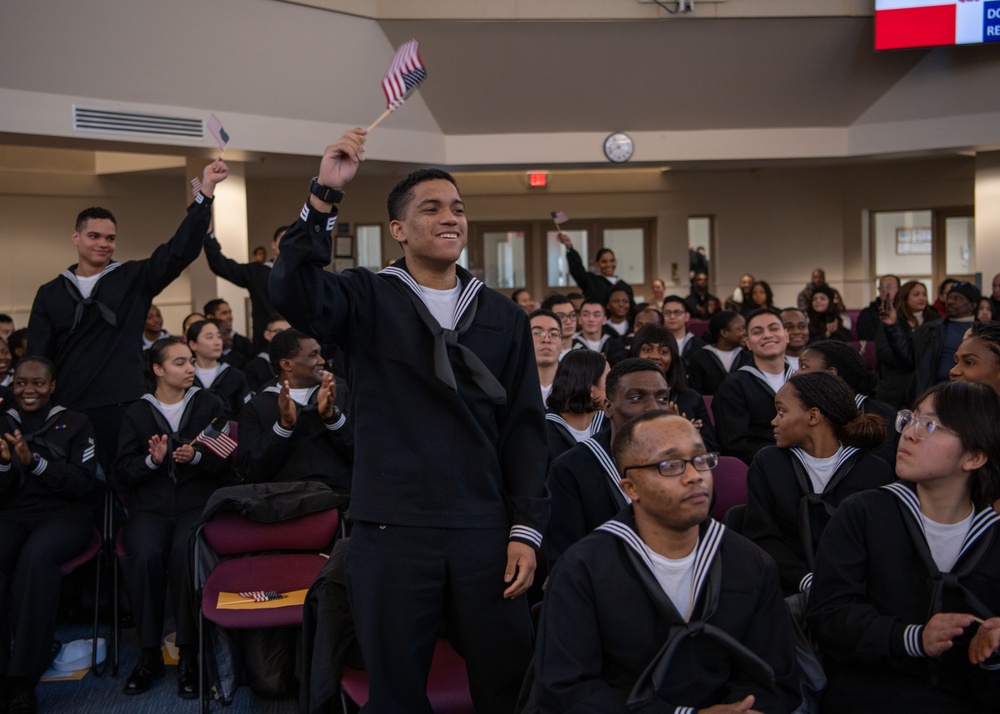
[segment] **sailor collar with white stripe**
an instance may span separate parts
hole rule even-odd
[[[280,394],[282,387],[277,384],[273,384],[260,391],[265,392],[277,394],[281,395]],[[320,385],[315,385],[309,389],[307,396],[307,402],[311,401],[313,396]]]
[[[611,486],[611,492],[617,502],[618,500],[617,495],[620,494],[622,500],[619,504],[631,504],[631,500],[623,491],[620,484],[621,479],[616,466],[612,457],[602,445],[593,436],[580,443],[591,452],[604,471],[608,481]]]
[[[709,573],[710,567],[719,549],[725,528],[721,523],[710,518],[699,527],[700,531],[698,542],[695,548],[694,571],[692,582],[692,603],[696,603],[700,597],[702,588]],[[616,518],[599,526],[594,530],[608,533],[618,538],[636,553],[652,574],[654,570],[648,547],[642,540],[637,532],[630,524]]]
[[[588,428],[589,436],[595,435],[603,428],[605,420],[605,415],[603,411],[598,410],[595,414]],[[546,420],[553,422],[569,430],[573,429],[564,418],[559,414],[554,412],[546,412]]]
[[[881,487],[891,492],[904,507],[904,513],[908,514],[916,524],[926,540],[926,533],[921,516],[920,503],[916,491],[916,485],[908,482],[898,481]],[[1000,516],[989,506],[976,512],[973,518],[972,524],[962,544],[956,563],[960,562],[963,556],[971,546],[992,528],[1000,523]]]
[[[462,316],[484,285],[482,282],[462,267],[456,265],[456,278],[462,287],[455,309],[453,325],[459,325]],[[416,295],[422,300],[421,287],[413,277],[405,268],[405,260],[398,263],[384,268],[378,274],[397,278]]]
[[[51,407],[45,418],[45,422],[47,422],[54,416],[62,412],[67,411],[65,407],[56,405]],[[7,410],[6,414],[12,419],[19,424],[21,423],[21,418],[19,413],[15,407]]]
[[[182,412],[186,411],[190,401],[198,391],[202,389],[196,386],[191,386],[185,394],[182,400],[183,407]],[[162,409],[161,404],[152,393],[145,393],[141,398],[149,403],[159,412],[165,416]]]
[[[765,386],[770,390],[771,387],[767,377],[763,372],[754,365],[744,365],[737,370],[752,374],[755,377]],[[790,378],[794,371],[791,365],[785,360],[783,375],[785,383]]]
[[[826,489],[829,490],[839,481],[840,470],[847,461],[852,459],[859,449],[855,447],[845,446],[841,446],[836,464],[831,474],[831,478],[827,483]],[[809,472],[809,458],[811,458],[805,451],[798,447],[794,447],[789,450],[807,472]]]
[[[60,274],[65,278],[79,290],[78,277],[74,271],[78,267],[78,263],[65,270]],[[109,273],[121,267],[121,263],[111,261],[97,276],[97,280],[94,286],[94,290],[96,290],[97,284]]]

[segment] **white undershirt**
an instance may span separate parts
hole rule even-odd
[[[792,373],[798,372],[799,368],[799,357],[786,354],[785,358],[787,362],[791,365],[792,369]]]
[[[810,479],[814,493],[822,493],[831,479],[844,450],[843,444],[833,456],[825,458],[814,457],[800,450],[797,452],[803,461],[803,465]]]
[[[677,340],[678,348],[678,353],[682,354],[687,343],[693,338],[693,334],[689,332],[685,332],[685,334],[681,338]]]
[[[601,351],[602,342],[602,338],[597,341],[591,341],[585,338],[581,333],[579,339],[589,350],[597,352]]]
[[[586,440],[592,436],[591,429],[591,425],[582,430],[577,430],[567,423],[566,428],[578,443]]]
[[[609,320],[607,324],[617,333],[621,336],[625,336],[627,332],[628,328],[628,321],[626,320],[619,323],[614,322]]]
[[[77,286],[84,300],[88,299],[92,293],[96,283],[101,276],[100,273],[96,275],[88,277],[75,276]]]
[[[457,283],[455,288],[444,290],[438,290],[418,285],[420,292],[420,297],[431,313],[441,326],[446,329],[454,329],[455,321],[455,311],[461,291],[461,284]]]
[[[613,285],[617,283],[619,280],[618,276],[608,276],[601,274],[601,276],[605,278],[609,283]]]
[[[697,547],[688,555],[680,559],[669,559],[654,552],[647,547],[647,551],[652,562],[654,575],[664,591],[685,621],[689,621],[694,605],[692,592],[694,564]]]
[[[307,406],[311,388],[302,388],[300,389],[289,389],[289,395],[293,401],[302,406]]]
[[[721,350],[713,345],[706,345],[705,349],[709,350],[719,358],[723,365],[727,373],[731,371],[732,367],[737,355],[739,348],[735,348],[728,351]]]
[[[543,404],[547,406],[547,400],[551,393],[553,386],[552,384],[545,386],[546,385],[541,386],[541,392]]]
[[[974,509],[965,519],[955,524],[941,524],[931,520],[922,513],[920,515],[926,537],[932,556],[940,571],[944,573],[950,572],[958,558],[965,538],[969,531],[975,514]]]
[[[222,364],[218,364],[214,367],[205,369],[195,366],[196,375],[201,383],[205,388],[210,388],[220,372],[222,368]]]
[[[786,382],[786,376],[784,370],[778,374],[770,374],[761,370],[761,373],[768,384],[775,393],[776,394]]]
[[[184,400],[172,405],[165,404],[157,399],[157,403],[161,412],[167,421],[171,428],[172,432],[177,432],[180,427],[180,423],[183,413],[185,405]]]

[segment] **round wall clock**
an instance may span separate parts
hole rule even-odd
[[[634,142],[628,135],[622,132],[618,132],[610,135],[604,140],[603,149],[606,156],[609,160],[615,163],[623,163],[628,161],[632,156],[634,152]]]

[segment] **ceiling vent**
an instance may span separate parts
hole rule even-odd
[[[205,123],[203,119],[172,117],[121,111],[87,108],[73,105],[73,130],[78,131],[86,131],[168,138],[205,139]]]

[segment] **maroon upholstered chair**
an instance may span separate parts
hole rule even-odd
[[[707,332],[710,321],[692,317],[687,324],[687,330],[696,337],[700,338]]]
[[[200,563],[213,554],[221,559],[206,575],[200,591],[199,644],[200,694],[202,712],[207,711],[205,692],[205,620],[230,629],[284,627],[302,625],[303,605],[258,609],[227,609],[218,607],[219,592],[276,591],[280,593],[308,589],[326,562],[323,552],[328,552],[338,532],[340,517],[338,509],[329,509],[282,521],[262,522],[250,520],[232,511],[223,511],[204,524],[197,534],[196,562]],[[196,571],[202,571],[196,563]]]
[[[427,685],[427,695],[433,711],[437,714],[475,714],[469,690],[469,684],[465,662],[446,639],[439,638],[436,644]],[[345,665],[343,669],[341,684],[341,702],[344,714],[348,713],[348,700],[360,707],[366,703],[369,697],[368,682],[365,672]]]
[[[714,428],[715,422],[714,412],[712,411],[712,407],[713,395],[702,395],[702,398],[709,416],[710,422]]]
[[[713,471],[715,501],[711,514],[715,520],[722,522],[727,511],[733,506],[745,504],[747,500],[747,478],[748,466],[741,460],[735,457],[727,456],[720,456],[718,464]]]

